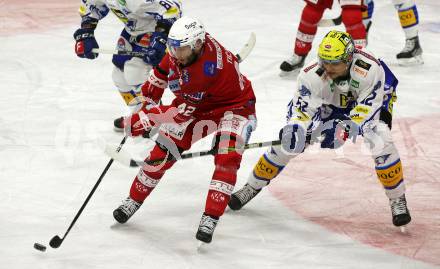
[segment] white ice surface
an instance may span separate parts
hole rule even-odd
[[[116,225],[111,213],[126,196],[137,170],[113,164],[89,204],[61,247],[55,251],[47,243],[56,233],[61,237],[109,160],[102,152],[101,143],[118,144],[123,137],[112,130],[112,120],[125,112],[122,100],[111,82],[111,56],[103,55],[92,61],[77,58],[74,53],[72,34],[78,25],[72,25],[33,33],[20,33],[0,38],[0,183],[0,268],[305,268],[432,268],[436,266],[390,253],[355,241],[346,235],[336,234],[301,217],[285,207],[267,191],[241,212],[227,212],[221,219],[212,244],[197,253],[195,236],[213,169],[213,157],[182,161],[173,167],[134,217],[125,225]],[[252,30],[257,34],[257,43],[254,50],[241,66],[241,71],[251,79],[257,98],[258,127],[250,142],[273,140],[285,119],[286,105],[296,84],[294,79],[281,79],[278,75],[278,65],[291,54],[303,2],[286,0],[272,1],[215,1],[187,0],[184,4],[186,14],[201,18],[210,33],[232,51],[238,51]],[[398,104],[395,109],[395,118],[424,116],[438,113],[440,105],[439,83],[440,57],[438,46],[440,39],[440,4],[434,0],[425,0],[418,3],[421,20],[421,40],[425,65],[409,68],[391,65],[400,80]],[[391,1],[377,1],[374,20],[369,37],[369,50],[393,63],[395,54],[404,47],[404,37]],[[96,35],[101,48],[113,48],[122,26],[111,14],[99,24]],[[237,186],[242,186],[263,148],[245,152]],[[49,246],[47,252],[41,253],[31,248],[35,241]],[[329,29],[319,29],[312,52],[316,53],[316,42]],[[209,148],[210,141],[195,145],[194,150]],[[129,141],[127,147],[135,152],[135,145],[147,143]],[[330,18],[338,13],[336,8],[325,15]],[[171,95],[167,94],[164,100],[170,100]]]

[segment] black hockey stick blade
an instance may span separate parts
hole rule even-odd
[[[60,246],[63,241],[63,239],[62,239],[57,235],[56,235],[50,240],[49,244],[52,248],[56,248],[60,247]]]

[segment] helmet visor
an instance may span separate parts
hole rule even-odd
[[[319,57],[319,64],[338,64],[342,62],[346,63],[344,62],[347,62],[341,59],[326,59]]]
[[[189,57],[192,53],[192,47],[189,45],[182,45],[180,40],[176,40],[168,38],[167,44],[167,48],[169,53],[173,58],[180,59]]]

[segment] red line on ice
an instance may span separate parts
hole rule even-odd
[[[37,1],[23,0],[15,0],[11,1],[0,1],[0,36],[8,36],[22,34],[45,31],[50,31],[57,27],[65,25],[71,25],[78,24],[79,26],[80,18],[78,12],[80,1],[64,0],[41,0]]]

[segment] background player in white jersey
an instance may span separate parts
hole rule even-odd
[[[406,205],[405,186],[400,158],[391,136],[392,108],[398,81],[390,70],[383,62],[379,61],[364,49],[355,49],[352,38],[348,33],[337,31],[330,31],[324,38],[319,47],[319,60],[301,70],[298,79],[298,89],[289,105],[286,125],[280,132],[281,146],[273,146],[258,160],[244,187],[232,195],[229,205],[234,211],[241,208],[254,197],[275,178],[290,160],[303,152],[307,146],[320,138],[321,148],[339,148],[347,138],[355,139],[358,134],[362,135],[368,147],[375,162],[376,173],[385,190],[386,195],[389,199],[392,213],[392,221],[395,226],[403,226],[410,222],[411,218]]]
[[[392,0],[394,6],[397,11],[397,14],[406,39],[405,46],[401,52],[396,55],[399,64],[404,65],[419,64],[423,64],[422,53],[422,49],[420,45],[418,34],[419,24],[419,17],[415,0]],[[367,35],[371,24],[371,18],[373,14],[374,8],[374,4],[373,0],[366,0],[366,4],[368,8],[363,12],[363,21],[365,26],[367,30]]]
[[[119,91],[126,104],[130,106],[134,106],[138,103],[133,99],[140,95],[140,88],[143,82],[147,80],[151,66],[157,66],[165,54],[167,36],[170,28],[175,21],[181,17],[181,5],[180,0],[83,0],[80,9],[80,14],[82,18],[81,24],[81,28],[75,31],[74,36],[76,41],[75,50],[76,54],[82,58],[95,59],[99,55],[91,50],[99,47],[94,35],[94,31],[97,26],[99,20],[105,17],[110,11],[115,14],[124,25],[116,46],[117,50],[137,51],[144,52],[146,57],[140,58],[128,56],[114,55],[112,61],[114,65],[114,69],[112,75],[113,82]],[[123,117],[114,120],[114,126],[116,131],[123,131]]]
[[[396,55],[396,57],[400,64],[404,65],[413,64],[423,64],[422,53],[422,49],[420,45],[418,34],[419,24],[419,17],[415,0],[392,0],[394,6],[397,11],[398,17],[406,39],[405,46],[401,52]]]

